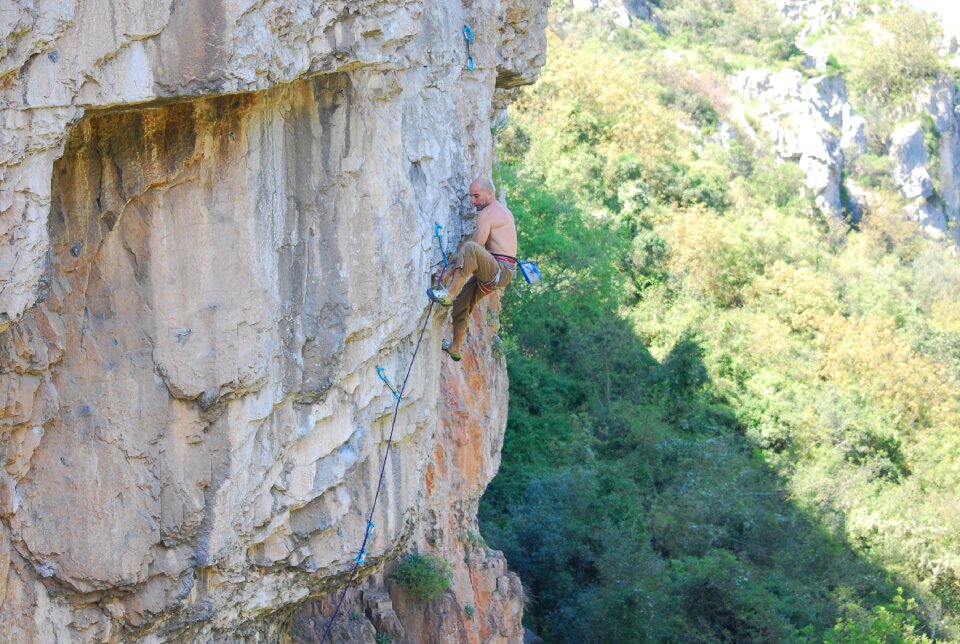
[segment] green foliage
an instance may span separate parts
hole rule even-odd
[[[860,611],[856,611],[854,616],[840,619],[832,630],[825,633],[824,641],[828,644],[863,642],[878,642],[912,644],[919,644],[933,642],[921,630],[918,606],[914,598],[904,598],[902,588],[898,588],[897,593],[890,605],[876,606],[871,613],[865,615]]]
[[[927,167],[936,187],[935,189],[939,192],[940,158],[940,148],[941,134],[929,113],[922,114],[922,121],[924,136],[924,145],[928,158],[928,163]]]
[[[386,633],[378,631],[375,636],[375,644],[392,644],[392,639]]]
[[[768,61],[785,61],[800,54],[794,43],[797,30],[784,27],[782,18],[772,4],[763,1],[741,0],[664,0],[662,16],[667,29],[684,44],[691,46],[697,43],[710,43],[739,54],[746,54]]]
[[[476,610],[474,606],[470,605],[465,605],[464,609],[467,620],[472,620],[475,614]]]
[[[804,205],[805,185],[805,176],[803,172],[796,164],[775,162],[768,159],[756,160],[756,167],[749,175],[749,186],[755,194],[765,195],[768,204],[778,209],[791,208],[800,208]]]
[[[848,158],[858,183],[879,188],[857,231],[817,214],[799,166],[778,161],[760,140],[717,141],[718,123],[732,121],[723,75],[749,59],[792,65],[790,53],[776,54],[786,38],[763,3],[663,1],[668,36],[612,26],[597,16],[564,18],[565,37],[549,34],[550,57],[540,82],[520,95],[507,130],[499,135],[503,177],[518,224],[521,253],[539,261],[547,280],[541,288],[507,290],[502,317],[511,401],[500,470],[480,503],[482,533],[520,575],[530,600],[524,619],[547,642],[588,641],[905,641],[960,638],[960,515],[960,263],[899,213],[885,144],[897,116],[893,98],[909,84],[858,99],[876,110],[869,114],[870,153]],[[838,54],[844,70],[867,69],[858,57]],[[926,123],[926,144],[931,151],[939,145],[932,123]]]
[[[486,544],[481,534],[471,531],[458,536],[458,541],[469,545],[474,548],[486,548]]]
[[[699,126],[706,132],[714,132],[719,122],[719,114],[710,101],[705,95],[690,88],[669,86],[659,96],[660,101],[665,105],[678,108],[690,115],[694,123]]]
[[[866,187],[875,188],[884,188],[890,190],[894,189],[893,180],[893,172],[895,165],[895,161],[892,157],[875,155],[870,153],[865,153],[856,157],[853,166],[853,173],[857,178],[858,182]]]
[[[413,553],[403,558],[394,571],[393,576],[397,583],[408,592],[417,600],[429,602],[441,598],[452,582],[452,572],[448,562],[432,556]]]
[[[836,55],[831,53],[832,54],[828,54],[826,61],[827,70],[835,74],[840,73],[844,71],[837,58]]]
[[[924,83],[937,77],[944,69],[936,50],[937,44],[942,36],[942,29],[932,14],[899,5],[894,11],[883,13],[857,26],[849,35],[842,48],[843,62],[848,86],[855,95],[875,99],[884,104],[896,103],[908,97]]]

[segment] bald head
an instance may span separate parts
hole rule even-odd
[[[490,204],[495,198],[495,190],[494,185],[491,180],[485,177],[481,177],[474,180],[470,185],[469,190],[471,202],[478,210],[481,210]]]
[[[470,190],[472,193],[475,189],[482,190],[491,192],[491,193],[495,191],[495,187],[492,181],[485,177],[478,177],[471,183]]]

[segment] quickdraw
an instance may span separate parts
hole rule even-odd
[[[431,319],[430,315],[435,304],[431,302],[429,306],[415,346],[405,375],[399,388],[393,385],[382,367],[376,366],[377,375],[391,391],[396,400],[384,455],[382,460],[378,482],[369,513],[363,540],[347,580],[341,592],[333,613],[328,620],[323,634],[320,643],[326,642],[335,621],[340,612],[341,607],[347,592],[355,579],[359,567],[366,564],[368,553],[366,547],[375,529],[375,524],[372,520],[383,484],[387,462],[392,445],[400,405],[416,359],[428,325]],[[447,258],[443,250],[442,227],[436,223],[435,233],[440,241],[446,271]],[[444,275],[441,271],[441,280]]]
[[[471,51],[471,46],[473,39],[473,33],[471,28],[465,24],[463,28],[463,34],[465,39],[467,52],[467,59],[465,67],[467,71],[473,71],[475,68],[475,63]]]

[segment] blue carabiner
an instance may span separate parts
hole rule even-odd
[[[473,71],[475,68],[475,62],[471,50],[471,43],[473,40],[473,33],[471,28],[465,24],[463,28],[463,33],[466,43],[467,54],[468,54],[465,67],[467,71]]]
[[[385,370],[381,367],[377,365],[376,370],[378,376],[388,387],[396,398],[398,402],[401,401],[401,395],[394,386],[386,375]]]
[[[435,226],[435,235],[438,239],[442,256],[444,266],[445,270],[448,266],[448,262],[446,254],[444,249],[443,234],[443,228],[438,222]],[[472,66],[467,68],[472,70]]]

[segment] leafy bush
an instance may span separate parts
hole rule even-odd
[[[786,60],[800,53],[794,44],[796,30],[784,27],[782,18],[771,3],[749,0],[664,0],[662,16],[666,27],[676,36],[683,39],[686,44],[708,43],[740,53],[753,55],[764,59],[778,61]]]
[[[397,583],[415,598],[421,601],[431,601],[441,598],[452,582],[452,572],[448,562],[432,556],[413,553],[403,558],[394,571],[393,576]]]
[[[874,188],[884,188],[890,190],[894,189],[893,180],[893,172],[895,165],[895,160],[889,156],[881,156],[869,153],[865,153],[856,157],[852,167],[852,173],[864,186]]]
[[[828,644],[863,642],[893,642],[907,644],[920,644],[929,643],[933,641],[923,633],[919,617],[919,608],[915,599],[903,597],[903,588],[897,588],[897,594],[890,604],[876,607],[867,615],[862,614],[840,619],[834,627],[825,634],[824,641]]]
[[[856,96],[873,98],[885,105],[905,99],[923,84],[936,78],[944,69],[935,48],[942,37],[942,30],[934,15],[904,6],[898,6],[895,10],[858,25],[843,48],[847,85]]]

